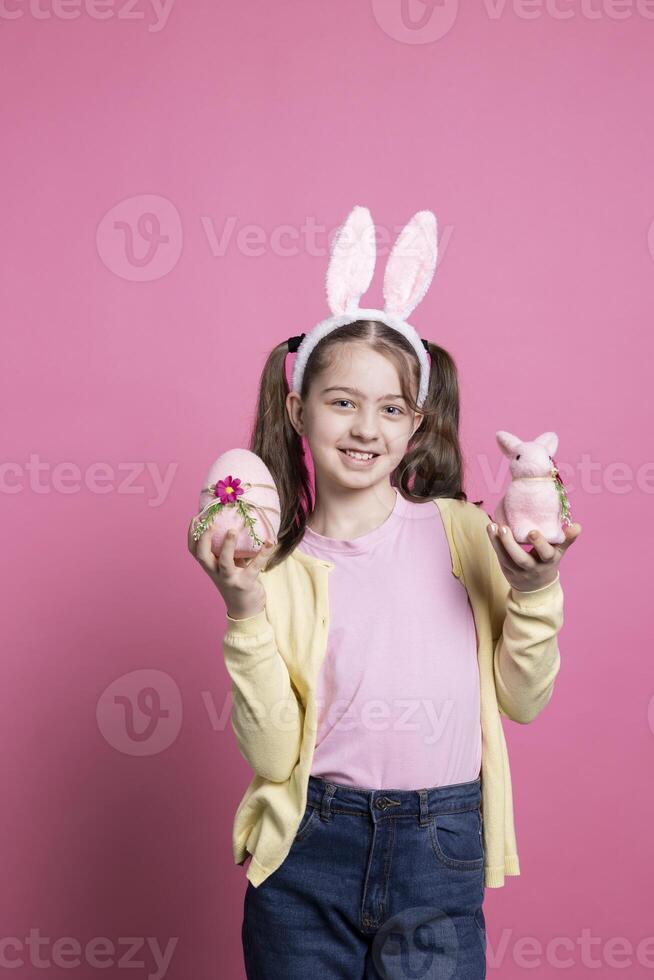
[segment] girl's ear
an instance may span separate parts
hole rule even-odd
[[[326,287],[328,306],[334,316],[352,312],[359,308],[359,300],[369,287],[373,276],[376,256],[375,230],[369,210],[361,206],[355,206],[344,223],[337,231],[332,242],[331,254],[326,277]]]
[[[417,212],[398,236],[387,262],[384,275],[383,292],[385,305],[384,311],[405,321],[424,296],[433,278],[437,259],[437,225],[435,215],[429,210]]]
[[[299,436],[303,436],[302,407],[302,402],[300,396],[295,392],[290,391],[286,397],[286,408],[290,423],[293,427]]]
[[[411,439],[415,433],[422,423],[424,419],[425,415],[418,413],[414,413],[414,421],[413,430],[411,434]]]

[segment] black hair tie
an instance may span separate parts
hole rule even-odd
[[[302,334],[288,338],[288,348],[289,352],[295,352],[299,349],[300,344],[306,335],[307,334],[303,333]]]

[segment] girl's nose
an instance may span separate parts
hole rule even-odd
[[[370,417],[359,417],[356,422],[351,427],[351,437],[365,441],[371,441],[377,439],[379,435],[379,424],[376,414],[373,413]]]
[[[359,427],[359,428],[351,430],[351,437],[353,444],[363,447],[367,447],[365,451],[379,451],[374,447],[378,446],[379,440],[376,432],[371,429],[364,429]]]

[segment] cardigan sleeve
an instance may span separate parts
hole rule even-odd
[[[489,552],[491,588],[494,678],[500,712],[515,722],[525,724],[534,720],[549,702],[560,667],[560,658],[557,635],[563,624],[563,592],[558,571],[555,580],[543,588],[528,592],[522,592],[511,587],[503,573],[499,560],[484,528],[484,534]]]
[[[304,718],[304,710],[294,688],[285,662],[278,651],[272,626],[264,610],[254,616],[239,620],[227,616],[228,629],[223,638],[223,649],[226,666],[231,679],[232,695],[231,723],[242,755],[256,774],[270,781],[283,782],[288,779],[299,758]]]
[[[477,588],[482,590],[488,603],[493,651],[493,675],[499,711],[511,720],[523,724],[533,721],[551,700],[555,679],[561,667],[557,635],[563,624],[563,592],[558,571],[555,580],[539,590],[522,592],[511,587],[503,572],[487,530],[492,517],[476,505],[470,504],[463,514],[470,540],[465,535],[461,545],[467,548],[467,571]]]

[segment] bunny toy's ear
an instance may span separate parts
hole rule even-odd
[[[554,432],[548,431],[538,436],[534,441],[535,442],[543,445],[550,456],[554,456],[558,447],[558,435]]]
[[[376,255],[375,232],[370,212],[366,207],[355,206],[342,226],[337,230],[332,243],[331,254],[326,279],[326,287],[328,306],[334,316],[352,312],[358,308],[360,298],[370,285],[374,271]]]
[[[509,457],[513,455],[522,443],[522,440],[510,432],[503,430],[496,431],[496,439],[499,446],[505,456]]]
[[[423,210],[414,215],[398,236],[387,262],[384,276],[383,291],[386,312],[405,321],[411,312],[423,298],[433,278],[437,259],[437,225],[435,216],[431,211]]]

